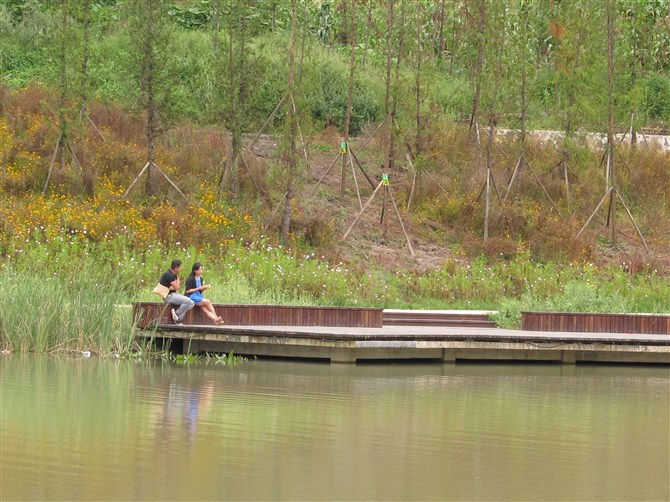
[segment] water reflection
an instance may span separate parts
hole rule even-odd
[[[360,500],[364,499],[455,500],[668,500],[670,375],[667,368],[611,366],[513,365],[339,365],[262,361],[230,368],[212,365],[181,366],[110,361],[11,356],[0,358],[1,437],[0,466],[2,500],[73,499],[209,500],[214,499]]]

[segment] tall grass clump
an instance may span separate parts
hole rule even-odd
[[[632,277],[621,268],[610,267],[601,269],[563,271],[557,278],[558,288],[541,291],[536,290],[529,282],[524,292],[517,296],[503,296],[499,301],[499,308],[493,317],[501,327],[516,328],[521,327],[521,311],[619,313],[670,313],[670,283],[665,279],[653,274]],[[546,282],[546,278],[539,276],[537,280]]]
[[[102,282],[96,277],[87,277],[85,273],[69,279],[56,275],[20,273],[6,267],[0,273],[0,285],[3,291],[12,293],[3,295],[0,299],[0,347],[4,350],[26,352],[57,352],[90,351],[96,353],[126,352],[132,348],[134,334],[132,329],[129,308],[119,305],[122,296],[111,280]]]

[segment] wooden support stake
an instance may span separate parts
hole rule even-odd
[[[616,190],[610,190],[610,199],[608,208],[607,213],[606,226],[610,226],[610,220],[612,216],[612,211],[615,193]]]
[[[350,149],[348,149],[348,156],[350,167],[351,165],[352,174],[356,190],[357,197],[359,202],[359,206],[362,210],[363,205],[360,193],[360,189],[358,183],[354,164]]]
[[[98,128],[96,125],[88,115],[88,119],[90,123],[94,129],[103,140],[106,144],[108,142],[102,133]]]
[[[385,122],[386,121],[382,121],[373,132],[365,141],[363,145],[359,148],[359,153],[363,151],[363,150],[367,145],[370,141],[376,134]]]
[[[337,156],[333,161],[329,167],[324,173],[318,181],[314,188],[313,193],[316,189],[321,183],[329,173],[335,165],[342,154],[340,151]]]
[[[566,190],[566,201],[569,209],[570,205],[570,187],[568,173],[568,166],[564,159],[562,161],[564,174],[564,178]]]
[[[361,171],[372,188],[376,187],[375,186],[373,182],[366,172],[362,165],[358,159],[355,153],[350,149],[351,154],[356,162],[356,163]]]
[[[363,206],[363,207],[356,216],[342,238],[342,241],[346,240],[351,231],[360,218],[375,196],[379,190],[383,185],[383,181],[380,181],[376,188],[368,199]]]
[[[298,122],[298,131],[301,144],[306,164],[309,166],[309,161],[305,143],[302,133],[300,124]],[[293,110],[297,117],[297,108],[294,100],[293,95],[291,95],[291,99],[292,105]]]
[[[288,96],[288,93],[282,97],[270,115],[262,126],[257,135],[252,142],[248,149],[252,154],[253,152],[252,150],[262,133],[265,128],[270,122],[274,117]]]
[[[644,238],[642,233],[634,219],[630,210],[628,206],[618,190],[615,191],[625,209],[644,246],[645,250],[649,251],[648,246]]]
[[[387,185],[385,185],[383,198],[381,215],[380,216],[380,224],[385,222],[384,221],[384,217],[386,208],[387,200],[387,193],[388,195]],[[386,227],[385,225],[384,232],[384,238],[386,238]]]
[[[78,160],[78,159],[74,151],[69,142],[69,141],[65,140],[67,141],[65,142],[72,157],[77,165],[82,171],[83,173],[83,168]]]
[[[552,205],[555,210],[561,219],[562,220],[564,219],[555,203],[543,184],[540,179],[532,168],[529,162],[526,160],[526,164],[532,174],[540,186]]]
[[[240,152],[239,156],[242,161],[249,176],[253,184],[259,195],[264,195],[263,191],[261,190],[254,177],[246,160],[242,154]]]
[[[60,146],[62,137],[62,131],[57,141],[50,163],[50,165],[44,185],[43,189],[43,193],[46,193],[54,165],[56,156]]]
[[[399,211],[393,195],[391,191],[390,185],[387,186],[391,199],[394,208],[400,223],[401,228],[405,237],[411,256],[414,257],[414,252],[408,235],[406,231]]]
[[[143,175],[145,171],[148,167],[150,163],[148,161],[140,171],[136,177],[126,191],[122,196],[122,198],[126,198],[126,197],[130,191],[134,186],[142,175]]]
[[[624,158],[620,151],[617,148],[616,151],[618,153],[619,157],[628,171],[630,174],[631,172],[631,170],[627,162]]]
[[[645,134],[644,133],[642,129],[640,129],[640,132],[644,140],[646,146],[648,150],[651,150],[651,148]]]
[[[413,198],[416,184],[417,176],[417,170],[415,169],[410,155],[406,153],[406,157],[409,165],[413,171],[412,183],[407,205],[407,210],[410,211],[411,205]]]
[[[611,191],[614,190],[614,187],[610,187],[594,210],[590,216],[587,221],[577,235],[577,237],[581,236],[581,235],[586,228],[589,224],[597,212],[604,203],[608,196],[610,196]]]
[[[509,154],[506,153],[499,144],[494,141],[494,145],[502,155],[508,159],[510,158]],[[487,128],[482,126],[482,130],[487,134],[488,137],[489,132],[487,129]]]
[[[188,198],[167,175],[157,164],[153,163],[153,164],[166,179],[178,192],[183,197],[188,200]]]
[[[502,201],[506,201],[511,191],[511,189],[516,177],[521,163],[523,158],[523,153],[519,158],[516,164],[512,175],[508,184],[507,191],[505,196]]]

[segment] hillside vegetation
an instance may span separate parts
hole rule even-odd
[[[619,311],[669,311],[670,157],[643,145],[642,133],[666,131],[670,118],[670,39],[667,1],[559,2],[392,2],[313,2],[296,2],[295,25],[290,1],[187,1],[150,4],[141,0],[50,2],[9,0],[0,7],[0,197],[0,280],[12,291],[26,272],[62,285],[84,293],[113,277],[104,305],[152,299],[148,291],[172,257],[206,263],[214,301],[436,308],[480,308],[500,310],[501,321],[513,326],[522,308]],[[608,132],[610,96],[615,132],[636,131],[639,144],[618,143],[611,153],[583,142],[584,131]],[[498,127],[517,129],[550,128],[566,132],[566,142],[538,143],[520,135],[488,137]],[[340,142],[347,136],[355,157],[341,175]],[[33,329],[42,347],[47,331],[75,322],[67,319]],[[389,173],[389,189],[381,188],[362,214],[360,210],[384,174]],[[614,39],[612,87],[608,84],[608,35]],[[101,345],[129,346],[105,329]],[[411,253],[393,204],[398,208],[412,247]],[[4,345],[11,345],[8,327],[0,322]],[[607,13],[614,13],[615,31],[608,32]],[[147,35],[147,19],[157,24],[151,39]],[[292,80],[295,109],[286,97]],[[22,294],[34,298],[37,289],[25,287]],[[620,196],[602,197],[613,185]],[[341,239],[359,215],[346,240]]]

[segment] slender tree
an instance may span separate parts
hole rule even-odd
[[[445,0],[440,0],[439,9],[439,14],[437,50],[437,59],[442,61],[445,48],[444,26],[445,14]],[[421,9],[421,3],[417,1],[417,9]]]
[[[251,75],[247,70],[249,49],[247,39],[249,9],[253,7],[247,1],[231,0],[228,5],[227,54],[227,67],[225,73],[229,82],[226,90],[228,101],[228,107],[224,115],[224,122],[231,133],[232,141],[231,140],[232,151],[228,158],[226,169],[230,174],[231,194],[233,199],[237,199],[239,190],[239,166],[241,157],[244,128],[244,118],[247,113],[248,87]],[[223,183],[224,178],[223,173],[221,179]],[[222,182],[220,188],[224,188]]]
[[[402,63],[402,57],[404,52],[405,36],[406,3],[405,0],[399,0],[400,10],[399,24],[400,23],[395,61],[391,101],[390,120],[389,122],[388,151],[386,166],[388,170],[393,170],[395,166],[396,150],[396,142],[398,133],[397,128],[398,105],[400,81],[400,70]]]
[[[348,85],[346,115],[344,133],[344,141],[348,148],[352,110],[354,86],[355,80],[356,61],[355,57],[356,51],[356,29],[355,0],[351,0],[351,4],[349,10],[349,15],[350,29],[349,27],[350,49],[349,78]],[[342,155],[341,177],[340,184],[340,198],[344,199],[346,181],[347,161],[350,157],[346,155]]]
[[[392,129],[391,114],[392,110],[391,105],[391,98],[392,86],[391,73],[393,60],[394,16],[394,8],[395,0],[388,0],[386,5],[387,9],[386,36],[386,58],[385,81],[385,99],[384,104],[385,118],[384,122],[386,131],[387,149],[390,142],[390,137],[392,133]],[[389,154],[387,153],[385,161],[388,168],[388,162]]]
[[[484,60],[485,34],[487,25],[486,10],[486,0],[479,0],[477,34],[477,56],[474,79],[475,83],[475,87],[472,110],[470,120],[470,131],[473,137],[475,144],[479,144],[478,136],[477,132],[478,128],[479,112],[482,82],[482,76]],[[479,145],[476,150],[479,151]]]
[[[415,7],[416,41],[415,56],[414,60],[415,66],[415,120],[416,124],[415,145],[415,155],[420,155],[422,150],[422,141],[423,143],[422,133],[423,125],[422,120],[421,107],[424,97],[424,93],[422,83],[422,71],[424,44],[423,43],[423,7],[421,2],[416,2]],[[443,30],[443,25],[442,18],[444,14],[444,1],[441,2],[440,32]],[[440,45],[443,41],[442,34],[440,36]]]
[[[374,0],[366,0],[367,4],[367,21],[366,26],[369,28],[366,30],[364,47],[363,51],[362,66],[366,66],[369,44],[370,38],[372,33],[373,11]]]
[[[93,195],[93,188],[87,180],[72,147],[73,128],[71,124],[77,120],[73,116],[73,102],[77,97],[74,88],[75,59],[78,53],[80,46],[75,27],[75,4],[70,0],[58,0],[55,5],[59,21],[55,39],[56,57],[58,68],[58,107],[56,112],[58,123],[58,137],[43,187],[43,192],[46,193],[53,176],[58,179],[64,176],[68,159],[81,170],[84,188],[88,190],[90,195]],[[54,169],[58,157],[58,168]]]
[[[169,69],[167,64],[170,39],[170,27],[165,0],[129,0],[127,7],[129,11],[129,32],[134,43],[133,50],[134,63],[131,72],[138,82],[139,93],[138,103],[145,116],[145,131],[147,154],[147,161],[142,171],[147,171],[146,186],[145,190],[148,196],[154,196],[158,194],[159,187],[157,178],[159,173],[167,177],[156,164],[156,142],[160,134],[167,128],[170,118],[170,92],[171,86]],[[124,195],[128,193],[139,177],[138,175]],[[168,178],[171,184],[178,189]]]
[[[91,0],[81,0],[82,20],[82,29],[83,33],[82,38],[82,51],[81,74],[80,97],[80,122],[83,122],[88,103],[88,87],[89,83],[88,74],[88,69],[90,53],[90,4]]]
[[[611,229],[611,239],[612,243],[616,243],[616,199],[614,190],[617,190],[615,177],[614,138],[614,51],[615,37],[614,18],[615,14],[612,4],[612,0],[606,0],[607,30],[607,48],[608,70],[608,121],[607,144],[607,184],[606,191],[610,189],[610,186],[615,189],[611,191],[609,218]]]
[[[493,47],[492,59],[495,63],[491,65],[490,74],[487,80],[493,84],[492,88],[488,113],[488,138],[486,148],[486,178],[485,189],[486,193],[483,237],[485,244],[489,237],[489,224],[491,205],[491,196],[492,192],[495,188],[492,168],[493,158],[493,148],[496,132],[498,98],[502,69],[502,56],[504,52],[504,48],[505,32],[504,34],[506,9],[505,5],[500,5],[501,12],[497,13],[492,21],[488,35],[492,41]]]
[[[291,206],[294,197],[295,181],[297,174],[297,158],[296,137],[298,133],[298,116],[296,108],[292,105],[291,101],[295,93],[295,75],[296,71],[295,64],[297,24],[297,9],[296,0],[291,0],[291,24],[289,54],[288,77],[288,92],[289,100],[287,117],[288,125],[287,185],[285,197],[281,230],[281,237],[283,242],[287,242],[289,237],[292,211]]]

